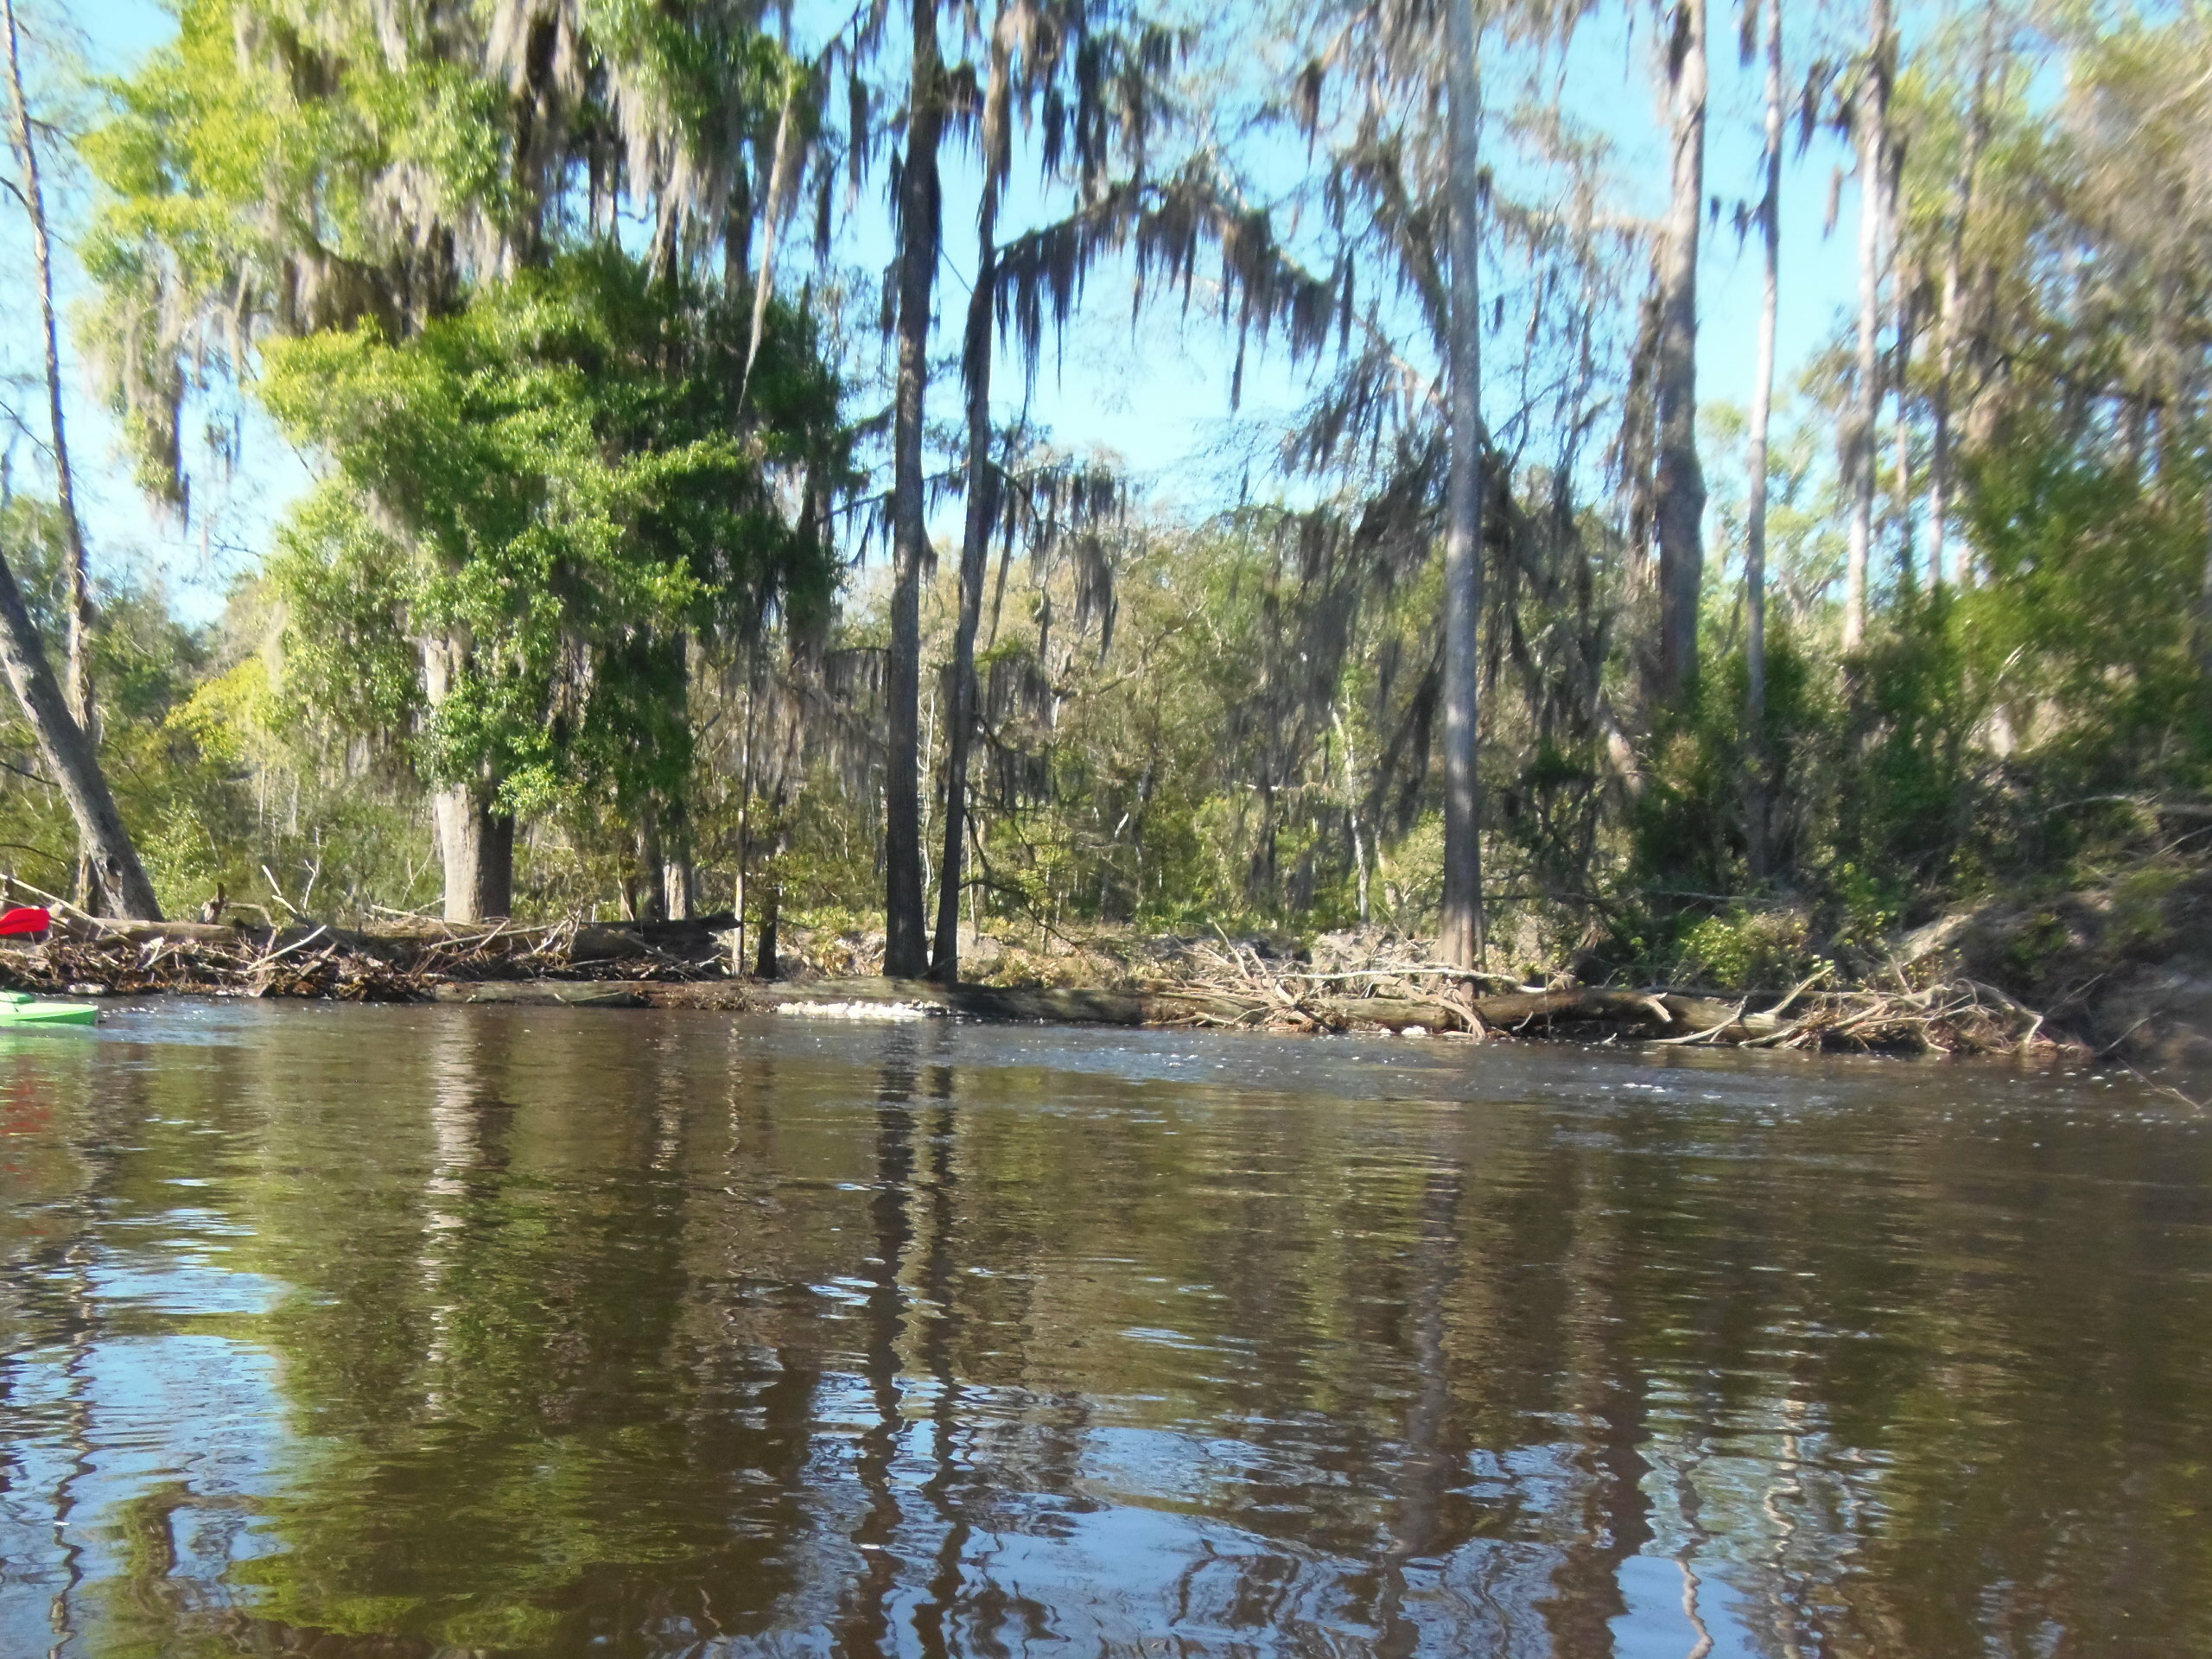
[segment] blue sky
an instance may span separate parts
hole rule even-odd
[[[1030,410],[1065,448],[1112,451],[1162,507],[1205,510],[1236,494],[1235,473],[1220,461],[1219,446],[1230,435],[1230,350],[1202,315],[1185,328],[1165,307],[1147,313],[1133,338],[1126,300],[1104,276],[1054,366],[1051,348]],[[80,488],[97,563],[157,574],[187,615],[211,616],[227,582],[265,551],[277,517],[311,475],[265,424],[249,433],[246,461],[218,512],[200,512],[189,530],[162,521],[140,498],[117,451],[117,432],[75,372],[69,378]],[[1664,201],[1668,153],[1649,49],[1649,13],[1611,11],[1585,28],[1567,56],[1563,82],[1569,107],[1615,145],[1613,168],[1629,211],[1656,214]],[[1820,137],[1803,158],[1793,158],[1785,180],[1781,363],[1785,385],[1831,335],[1855,299],[1854,189],[1847,178],[1834,233],[1822,228],[1832,171],[1848,159],[1831,138]],[[1747,402],[1753,372],[1760,276],[1758,251],[1725,226],[1707,230],[1701,270],[1700,395],[1706,401]],[[1713,13],[1707,189],[1729,202],[1755,188],[1760,156],[1760,70],[1738,65],[1732,12]],[[74,16],[94,68],[119,74],[174,33],[171,15],[151,0],[99,0]],[[4,238],[6,363],[20,371],[37,361],[22,238]],[[1295,403],[1300,381],[1279,358],[1259,357],[1248,367],[1243,417],[1247,431]],[[973,262],[965,243],[972,191],[964,199],[956,169],[948,188],[946,249],[956,270]],[[957,328],[964,291],[956,274],[941,286],[942,328]],[[1020,378],[1008,361],[998,377],[1006,415],[1020,402]],[[1818,22],[1793,10],[1792,58],[1804,54]],[[950,420],[956,407],[942,395],[938,412]],[[19,443],[18,471],[35,463]],[[82,291],[73,270],[64,287]]]

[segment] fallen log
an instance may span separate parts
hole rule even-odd
[[[1259,1024],[1284,1014],[1281,1005],[1258,996],[1239,996],[1212,989],[1128,992],[1035,987],[942,986],[931,982],[859,976],[791,982],[713,982],[640,984],[633,988],[650,1006],[766,1010],[793,1004],[911,1005],[980,1018],[1137,1027],[1205,1023],[1231,1026]],[[1472,1009],[1486,1027],[1499,1030],[1603,1022],[1644,1027],[1672,1025],[1675,1018],[1660,998],[1644,993],[1604,989],[1507,994],[1473,1000]],[[1318,1029],[1468,1030],[1465,1008],[1440,1001],[1388,996],[1314,999],[1299,1005]],[[512,982],[500,1000],[520,1000],[532,982]],[[538,982],[566,988],[571,982]]]
[[[447,980],[428,986],[426,995],[432,1001],[476,1005],[676,1007],[732,1012],[766,1012],[793,1005],[856,1004],[876,1007],[918,1007],[981,1019],[1126,1026],[1173,1022],[1162,999],[1134,994],[1044,988],[1007,988],[972,985],[947,988],[929,982],[859,978],[785,983],[736,981],[622,982],[578,980]]]
[[[1670,1026],[1677,1017],[1663,999],[1649,992],[1598,988],[1578,988],[1570,989],[1514,992],[1473,999],[1472,1006],[1478,1017],[1490,1027],[1510,1030],[1533,1024],[1615,1022],[1636,1025]]]
[[[1381,1028],[1399,1031],[1415,1027],[1429,1031],[1468,1031],[1470,1010],[1484,1029],[1512,1033],[1598,1024],[1637,1027],[1673,1028],[1702,1011],[1703,1005],[1687,998],[1679,1010],[1674,998],[1645,992],[1601,988],[1578,988],[1563,990],[1520,991],[1477,997],[1465,1003],[1386,996],[1321,998],[1304,1003],[1330,1030]],[[1257,1011],[1268,1006],[1255,1001],[1251,1006]]]
[[[942,986],[931,982],[856,976],[781,983],[733,981],[639,984],[633,988],[650,1006],[760,1011],[802,1003],[921,1006],[977,1018],[1138,1027],[1203,1023],[1234,1026],[1258,1025],[1283,1014],[1283,1005],[1256,995],[1241,996],[1214,989],[1128,992],[1035,987]],[[1708,1005],[1696,999],[1605,988],[1510,993],[1474,999],[1471,1007],[1487,1028],[1513,1030],[1599,1023],[1687,1030]],[[1432,1000],[1376,996],[1312,999],[1298,1005],[1318,1029],[1343,1031],[1420,1028],[1435,1032],[1469,1030],[1465,1007]],[[495,1000],[524,1001],[537,986],[572,989],[574,982],[507,982]],[[1713,1003],[1725,1015],[1734,1005]]]
[[[976,1018],[1134,1027],[1178,1022],[1169,1000],[1147,994],[1036,987],[997,987],[966,984],[949,988],[927,981],[861,977],[792,982],[705,982],[642,985],[637,988],[654,1006],[768,1010],[795,1004],[854,1003],[880,1006],[919,1006]]]
[[[478,1005],[638,1007],[648,1005],[636,985],[620,982],[568,981],[548,980],[510,981],[448,981],[426,987],[427,998],[434,1002]]]
[[[162,943],[208,946],[228,950],[265,948],[271,938],[270,929],[242,924],[210,924],[181,921],[153,923],[73,918],[56,922],[55,937],[89,943],[116,942],[132,944]],[[301,927],[293,931],[303,938],[310,930]]]

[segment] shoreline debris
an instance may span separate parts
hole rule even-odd
[[[303,922],[280,928],[232,923],[123,923],[62,915],[41,943],[14,938],[0,947],[0,988],[84,995],[185,993],[367,1001],[454,1001],[759,1008],[820,1019],[906,1020],[956,1013],[986,1018],[1320,1033],[1364,1031],[1495,1040],[1625,1038],[1669,1046],[1723,1046],[1970,1054],[2060,1054],[2070,1049],[2047,1032],[2045,1017],[1986,982],[1893,969],[1894,986],[1830,988],[1826,968],[1784,992],[1744,995],[1668,987],[1584,987],[1567,978],[1530,985],[1431,962],[1422,941],[1329,939],[1310,954],[1278,953],[1233,938],[1147,941],[1109,985],[965,985],[954,988],[801,969],[797,978],[767,982],[730,975],[726,915],[684,922],[449,925],[416,918],[353,929]]]

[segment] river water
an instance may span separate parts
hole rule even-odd
[[[1891,1063],[579,1010],[167,1003],[117,1012],[98,1030],[0,1037],[0,1655],[1094,1655],[2187,1656],[2212,1648],[2212,1137],[2186,1106],[2100,1080]]]

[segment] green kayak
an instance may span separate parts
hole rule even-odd
[[[92,1025],[98,1021],[99,1008],[94,1004],[39,1000],[23,993],[0,992],[0,1027],[10,1024],[59,1024]]]

